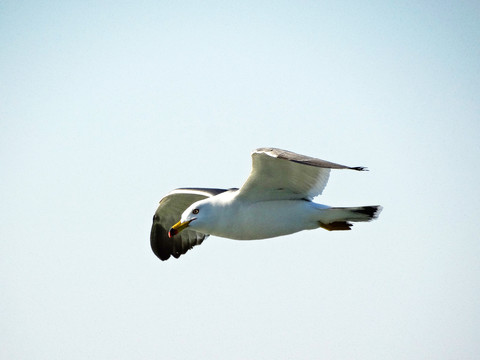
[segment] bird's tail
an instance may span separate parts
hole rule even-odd
[[[335,207],[324,209],[322,212],[322,217],[319,221],[319,226],[329,231],[346,230],[350,230],[353,225],[349,222],[366,222],[377,218],[382,209],[382,207],[378,205],[374,206],[350,207]]]

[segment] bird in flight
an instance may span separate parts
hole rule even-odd
[[[314,197],[321,194],[327,183],[331,169],[346,169],[360,171],[365,171],[365,167],[350,167],[276,148],[259,148],[252,152],[252,171],[241,188],[222,189],[210,188],[180,188],[172,191],[162,198],[153,218],[150,241],[153,252],[162,260],[168,260],[171,256],[178,258],[197,245],[210,235],[239,240],[253,240],[271,238],[311,229],[322,228],[329,231],[350,230],[353,222],[367,222],[377,217],[383,207],[378,205],[355,207],[333,207],[313,202]]]

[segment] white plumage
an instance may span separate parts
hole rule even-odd
[[[376,217],[381,210],[381,206],[369,206],[344,208],[332,207],[312,202],[313,197],[321,194],[327,183],[331,169],[347,169],[363,171],[364,167],[349,167],[275,148],[259,148],[252,153],[252,170],[246,181],[240,189],[210,189],[186,188],[174,190],[162,199],[154,217],[151,235],[151,246],[155,254],[164,261],[172,255],[177,258],[194,246],[200,244],[209,234],[226,238],[242,240],[252,240],[269,238],[321,227],[328,230],[349,230],[354,221],[368,221]]]

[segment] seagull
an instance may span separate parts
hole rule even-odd
[[[209,235],[238,240],[256,240],[277,237],[302,231],[320,228],[330,231],[350,230],[353,222],[366,222],[376,218],[382,209],[379,205],[355,207],[333,207],[313,202],[313,198],[321,194],[328,181],[331,169],[346,169],[358,171],[367,171],[365,167],[350,167],[276,148],[258,148],[252,152],[252,171],[241,188],[220,189],[214,188],[179,188],[172,191],[162,198],[153,218],[150,241],[152,250],[159,259],[166,260],[172,256],[178,258],[196,245],[200,245]]]

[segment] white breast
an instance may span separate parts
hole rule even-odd
[[[233,239],[244,240],[249,240],[269,238],[294,233],[303,230],[317,228],[319,223],[314,219],[318,219],[318,208],[309,201],[301,200],[287,200],[271,201],[249,202],[237,201],[233,198],[226,203],[219,203],[216,209],[218,221],[216,221],[208,231],[209,234]]]

